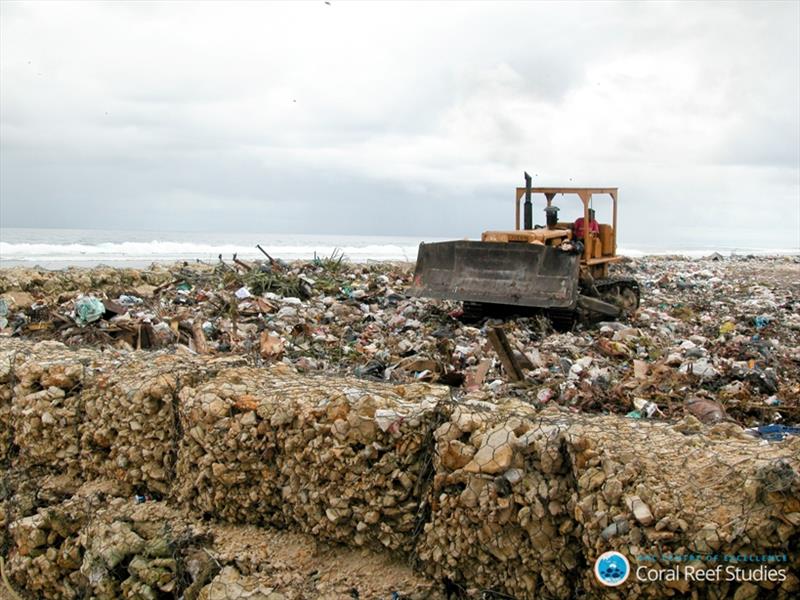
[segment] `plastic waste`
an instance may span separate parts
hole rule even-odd
[[[396,411],[392,409],[379,409],[375,411],[374,419],[377,425],[381,430],[385,432],[391,429],[395,431],[399,430],[399,425],[405,418]]]
[[[143,304],[143,299],[136,296],[130,295],[120,295],[116,302],[124,306],[133,306]]]
[[[382,362],[378,360],[372,360],[364,366],[355,368],[355,372],[358,377],[368,377],[380,379],[384,379],[384,373],[386,369],[386,365]]]
[[[237,290],[236,289],[235,295],[239,300],[247,298],[251,296],[251,294],[248,288],[243,286]]]
[[[349,294],[349,297],[353,299],[362,299],[362,298],[366,297],[367,293],[365,290],[361,289],[352,289]]]
[[[686,402],[686,410],[702,422],[706,424],[711,424],[723,421],[726,415],[724,410],[720,404],[712,400],[706,398],[696,397],[691,397]]]
[[[105,306],[99,299],[87,296],[83,296],[76,301],[75,310],[75,315],[74,319],[77,324],[82,327],[92,322],[99,320],[105,312]]]
[[[633,403],[636,409],[634,412],[639,412],[640,416],[644,416],[647,418],[652,418],[657,415],[664,417],[663,414],[655,403],[641,398],[634,398]]]
[[[771,321],[771,317],[764,315],[760,315],[755,318],[755,323],[756,329],[760,330],[766,327]]]
[[[772,424],[768,425],[745,429],[745,432],[751,435],[770,441],[782,441],[786,436],[793,435],[800,435],[800,426],[791,426]]]
[[[8,323],[7,317],[8,313],[8,307],[7,303],[4,299],[0,299],[0,330],[6,327]]]
[[[522,368],[527,386],[508,386],[505,370],[487,343],[488,320],[463,317],[463,307],[405,295],[414,273],[408,266],[300,260],[284,271],[271,263],[254,264],[250,270],[200,263],[143,271],[134,277],[106,268],[66,274],[27,274],[12,285],[29,291],[9,289],[3,293],[9,323],[1,333],[63,341],[69,345],[92,344],[145,349],[202,345],[202,334],[209,352],[247,355],[257,362],[284,362],[304,371],[334,371],[398,383],[427,380],[450,385],[490,401],[508,396],[524,397],[537,406],[556,404],[582,412],[606,411],[652,421],[663,418],[650,407],[635,408],[633,398],[655,401],[668,419],[682,418],[684,411],[715,422],[727,412],[734,421],[752,424],[754,406],[764,411],[761,423],[794,424],[798,406],[800,302],[789,288],[740,267],[745,258],[722,261],[657,259],[634,259],[621,270],[633,273],[648,288],[636,317],[575,327],[571,332],[553,332],[548,322],[535,316],[505,321],[512,354]],[[77,292],[101,299],[106,313],[81,329],[75,325]],[[800,265],[800,259],[765,259],[764,268]],[[679,278],[692,285],[685,293],[676,286]],[[244,287],[251,296],[240,300],[233,293]],[[688,407],[685,400],[695,397],[705,400]],[[68,324],[59,317],[71,313]],[[202,327],[190,328],[198,318]]]
[[[568,375],[573,364],[571,360],[565,357],[561,357],[559,360],[559,365],[564,374]]]
[[[719,376],[719,372],[715,369],[709,360],[705,358],[701,358],[693,362],[686,362],[679,367],[679,372],[696,375],[703,379],[709,380],[714,379]]]

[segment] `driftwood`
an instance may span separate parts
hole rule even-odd
[[[510,380],[516,382],[524,380],[524,374],[520,365],[515,356],[503,328],[494,327],[488,330],[487,336],[495,351],[498,355],[505,371]]]

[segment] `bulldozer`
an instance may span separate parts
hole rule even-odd
[[[606,319],[615,319],[635,311],[639,307],[640,289],[635,279],[609,276],[609,265],[622,259],[617,254],[617,224],[618,188],[558,187],[532,187],[531,175],[525,172],[525,186],[515,190],[515,229],[508,231],[484,231],[480,241],[451,241],[420,244],[413,281],[409,293],[414,296],[462,301],[464,320],[477,320],[484,316],[526,316],[543,312],[559,331],[569,330],[579,320],[591,322]],[[558,221],[558,209],[553,202],[557,196],[579,200],[583,207],[583,220],[575,223]],[[589,217],[594,214],[593,199],[611,196],[612,223],[598,223]],[[533,225],[533,194],[543,195],[546,201],[544,224]],[[520,202],[525,197],[522,223],[520,217]]]

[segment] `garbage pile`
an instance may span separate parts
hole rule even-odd
[[[443,383],[490,401],[511,394],[541,408],[552,402],[577,411],[625,414],[632,418],[681,418],[688,412],[707,422],[732,419],[745,426],[788,425],[800,421],[800,282],[800,263],[796,257],[742,257],[695,259],[650,256],[613,265],[613,274],[637,277],[643,290],[642,306],[630,320],[577,326],[572,332],[556,333],[544,318],[462,322],[458,304],[406,297],[412,267],[402,264],[350,264],[340,256],[288,265],[275,261],[157,266],[147,270],[74,269],[58,272],[11,268],[0,273],[0,290],[7,309],[5,334],[32,339],[57,339],[71,345],[94,345],[119,349],[186,348],[198,354],[238,354],[261,364],[280,362],[304,372],[340,373],[401,383],[420,381]],[[488,339],[489,329],[502,325],[524,377],[513,383]]]
[[[690,414],[674,423],[616,415],[584,415],[552,403],[543,410],[518,397],[452,399],[449,387],[425,384],[403,385],[300,373],[286,365],[221,368],[217,358],[171,351],[111,353],[88,349],[76,351],[52,342],[35,345],[15,343],[17,356],[46,357],[58,349],[59,361],[45,361],[38,372],[24,360],[13,360],[9,381],[28,381],[13,388],[13,407],[58,376],[81,407],[115,384],[128,401],[140,388],[126,388],[138,368],[147,393],[124,407],[131,419],[164,423],[168,403],[178,421],[162,439],[144,426],[140,443],[130,426],[114,461],[139,443],[148,451],[129,466],[141,475],[127,478],[123,469],[96,469],[111,462],[109,449],[77,434],[66,437],[70,462],[89,465],[78,469],[36,463],[53,435],[22,436],[35,417],[11,410],[13,440],[0,479],[0,502],[8,534],[2,541],[13,583],[39,597],[155,598],[165,596],[229,598],[276,594],[289,598],[376,590],[375,581],[397,586],[379,592],[437,597],[445,580],[471,598],[491,593],[521,598],[619,597],[594,579],[590,567],[602,552],[615,547],[636,562],[667,568],[674,556],[692,556],[691,565],[711,565],[712,555],[781,556],[789,574],[780,582],[749,578],[738,582],[668,583],[675,596],[696,593],[722,598],[764,593],[788,599],[800,591],[798,546],[800,529],[800,437],[790,435],[779,441],[760,440],[730,421],[709,426]],[[278,524],[290,534],[362,549],[365,557],[387,556],[416,565],[388,582],[382,571],[355,576],[350,588],[319,586],[309,572],[278,577],[270,563],[262,571],[237,539],[272,553],[280,542],[260,543],[263,527]],[[663,597],[665,582],[631,580],[625,585],[626,598]],[[84,432],[94,416],[83,409],[63,420],[70,431]],[[153,463],[167,471],[169,454],[177,452],[174,473],[163,479],[153,476]],[[749,574],[764,565],[750,562],[736,565]],[[291,556],[273,556],[274,565],[293,565]],[[352,551],[331,547],[331,566],[339,552],[353,559]],[[89,374],[80,379],[70,365],[81,364]],[[37,415],[47,409],[37,396]]]

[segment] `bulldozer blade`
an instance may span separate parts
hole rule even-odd
[[[468,241],[451,241],[438,243],[420,244],[413,283],[409,291],[412,295],[441,299],[531,307],[574,309],[578,294],[579,256],[543,245]]]

